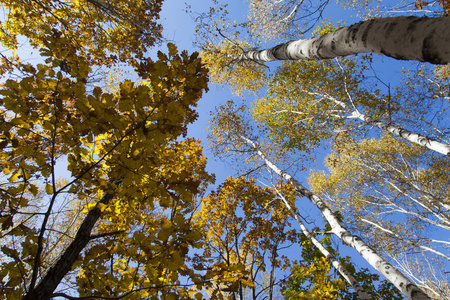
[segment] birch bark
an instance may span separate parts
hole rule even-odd
[[[385,131],[398,136],[409,141],[420,145],[437,152],[448,156],[450,153],[450,145],[445,144],[422,135],[412,132],[394,124],[380,121],[367,116],[359,111],[350,107],[349,105],[332,97],[328,95],[324,95],[328,100],[332,101],[342,107],[347,113],[351,114],[351,118],[357,118],[369,125],[375,126]]]
[[[450,16],[435,18],[408,16],[380,18],[360,22],[350,26],[341,28],[333,32],[318,37],[287,42],[265,50],[248,51],[236,57],[237,61],[249,60],[260,62],[266,62],[278,60],[299,60],[303,59],[316,60],[326,59],[362,53],[378,53],[401,60],[414,60],[436,64],[445,64],[450,62]]]

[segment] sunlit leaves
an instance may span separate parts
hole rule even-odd
[[[271,269],[286,269],[290,263],[282,258],[280,253],[282,246],[286,243],[297,241],[298,237],[296,231],[288,230],[289,224],[287,219],[288,213],[280,200],[276,198],[273,189],[258,187],[252,179],[248,181],[241,177],[235,178],[230,177],[215,191],[211,192],[202,202],[201,210],[196,213],[195,221],[204,228],[204,249],[203,256],[204,262],[212,272],[206,274],[220,285],[208,287],[214,297],[220,295],[222,291],[233,292],[241,295],[247,289],[260,292],[272,290],[274,286],[261,287],[261,274]],[[289,196],[289,200],[294,201],[293,191],[283,186]]]
[[[304,33],[310,29],[311,24],[316,23],[315,18],[319,16],[329,1],[320,1],[310,2],[299,0],[283,0],[279,1],[261,0],[251,0],[249,3],[249,10],[247,15],[250,30],[252,35],[259,37],[267,41],[276,41],[294,39],[300,38]]]
[[[179,275],[190,275],[192,271],[186,264],[186,256],[190,247],[198,247],[198,241],[201,237],[197,227],[189,222],[189,216],[195,209],[194,196],[203,189],[202,180],[212,180],[207,174],[202,173],[206,163],[205,159],[201,154],[201,148],[195,140],[189,140],[175,144],[161,153],[163,157],[159,166],[161,172],[154,171],[154,176],[143,174],[142,183],[136,188],[129,186],[118,191],[119,197],[104,209],[97,233],[100,235],[119,230],[129,230],[129,231],[108,237],[106,241],[88,249],[85,255],[83,267],[79,272],[77,278],[80,293],[87,295],[103,295],[107,289],[107,295],[117,295],[135,290],[142,290],[136,294],[144,298],[164,290],[164,286],[168,285],[167,290],[171,290],[170,285],[176,284]],[[189,157],[188,163],[182,164],[176,169],[171,167],[183,156]],[[108,265],[106,269],[97,268],[98,265]]]
[[[8,245],[3,252],[1,279],[11,283],[0,290],[4,297],[27,294],[29,280],[22,274],[31,273],[37,285],[46,281],[38,275],[46,273],[49,266],[61,264],[60,256],[67,246],[91,235],[92,240],[82,253],[82,259],[71,267],[79,274],[75,285],[80,296],[117,296],[128,293],[144,298],[157,295],[167,285],[167,293],[188,294],[188,289],[171,287],[179,283],[179,276],[193,276],[194,272],[186,263],[188,250],[199,245],[200,231],[188,221],[195,208],[195,198],[214,178],[205,171],[206,161],[198,141],[191,139],[178,139],[186,134],[186,126],[198,117],[193,107],[207,88],[206,71],[196,53],[189,55],[185,52],[178,54],[175,45],[168,44],[169,54],[158,53],[159,60],[144,59],[136,65],[142,82],[123,81],[117,84],[111,93],[90,83],[92,62],[58,30],[51,30],[40,51],[45,60],[35,65],[22,64],[20,78],[7,80],[0,91],[2,104],[0,131],[2,151],[0,168],[2,172],[1,237]],[[78,232],[80,224],[94,212],[99,212],[95,232]],[[56,176],[56,167],[66,164],[70,179],[60,183]]]
[[[330,263],[323,255],[306,237],[302,236],[301,240],[302,248],[302,261],[295,261],[291,269],[291,275],[283,286],[282,291],[285,299],[361,299],[358,295],[342,277],[332,269]],[[354,277],[372,299],[404,299],[399,291],[389,282],[385,280],[380,280],[379,274],[373,274],[367,269],[360,269],[350,262],[350,257],[340,258],[340,262]],[[331,235],[325,235],[320,242],[334,256],[338,256],[337,252],[332,246]],[[325,230],[330,230],[329,225],[325,225]],[[315,228],[314,231],[319,231],[319,228]],[[341,219],[339,212],[338,215],[339,219]]]
[[[225,84],[229,85],[233,92],[238,95],[243,95],[244,92],[255,93],[264,86],[265,72],[264,66],[248,61],[238,61],[233,58],[250,48],[250,44],[246,41],[239,41],[235,43],[226,41],[218,45],[207,43],[203,44],[201,55],[210,72],[211,80],[213,83],[220,84]]]
[[[273,78],[269,81],[267,95],[255,101],[252,110],[252,115],[255,120],[270,129],[270,135],[274,141],[283,145],[288,148],[310,151],[332,136],[335,131],[343,130],[347,125],[352,123],[351,111],[340,105],[341,102],[350,107],[375,116],[382,114],[386,108],[383,100],[378,97],[379,91],[370,91],[360,85],[364,78],[363,73],[366,67],[363,63],[358,63],[350,58],[341,60],[313,61],[290,62],[284,63],[277,70]]]
[[[295,266],[294,265],[291,285],[298,285],[308,281],[309,287],[304,288],[303,291],[296,291],[292,288],[284,292],[285,299],[337,299],[337,291],[344,288],[344,285],[342,279],[331,279],[328,274],[330,271],[330,264],[326,261],[325,257],[321,257],[318,262],[314,262],[307,266]]]
[[[146,50],[161,38],[161,26],[155,22],[159,17],[162,1],[151,0],[145,1],[116,1],[108,2],[100,0],[65,1],[53,0],[41,0],[35,1],[27,0],[25,1],[2,1],[2,5],[5,9],[6,15],[6,20],[2,22],[0,38],[3,45],[11,49],[16,49],[18,45],[18,36],[25,36],[33,47],[39,48],[43,46],[52,30],[63,32],[68,44],[77,48],[84,55],[98,64],[109,64],[117,60],[128,60],[132,58],[142,58]]]

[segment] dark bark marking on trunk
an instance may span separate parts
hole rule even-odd
[[[336,42],[334,38],[331,42],[331,48],[334,52],[336,48]]]
[[[350,38],[352,42],[355,42],[356,40],[356,36],[359,28],[360,23],[357,23],[357,24],[350,26],[349,31],[349,32],[351,36],[351,38]]]
[[[280,44],[282,45],[278,45],[273,48],[271,52],[270,50],[270,58],[273,59],[278,59],[278,57],[280,57],[279,53],[277,52],[285,50],[285,44]]]
[[[361,39],[365,48],[367,48],[367,40],[368,34],[372,28],[374,24],[375,21],[373,19],[369,21],[362,35]]]
[[[272,49],[270,52],[270,58],[274,60],[280,60],[293,59],[289,52],[288,54],[287,47],[294,41],[289,41],[289,42],[282,44],[276,46],[272,48]]]
[[[397,21],[393,21],[389,23],[388,23],[385,30],[385,36],[388,37],[389,37],[390,34],[394,31],[396,26],[397,26],[398,22]]]
[[[411,298],[414,299],[414,298],[419,296],[420,294],[421,296],[421,293],[415,289],[411,292]]]
[[[424,295],[424,293],[415,286],[413,284],[409,284],[407,285],[406,286],[406,291],[409,292],[410,290],[410,299],[414,299],[417,298],[422,299],[424,298],[419,296]]]
[[[412,16],[407,17],[408,20],[415,19],[411,21],[410,20],[409,26],[408,24],[407,31],[409,31],[407,32],[416,30],[418,24],[422,22],[428,20],[425,18],[419,18]]]
[[[324,55],[322,53],[324,40],[322,37],[320,40],[319,38],[318,44],[316,49],[318,50],[315,52],[319,55],[313,55],[313,53],[311,53],[311,57],[312,56],[319,58],[324,58]],[[313,47],[312,50],[314,49]]]
[[[397,54],[393,54],[389,52],[388,53],[385,49],[381,48],[380,50],[380,54],[381,52],[382,54],[387,56],[390,57],[400,60],[408,60],[408,58]]]
[[[444,63],[439,54],[435,49],[437,45],[433,42],[433,37],[435,33],[434,29],[424,40],[423,42],[422,55],[425,61],[432,62],[430,63],[436,64],[440,64]]]
[[[412,31],[413,32],[415,31],[419,24],[427,21],[427,18],[425,17],[420,18],[412,16],[407,17],[408,20],[412,20],[409,24],[407,28],[407,31],[408,33]],[[412,34],[410,39],[410,43],[413,44],[415,40],[416,39],[414,34]]]

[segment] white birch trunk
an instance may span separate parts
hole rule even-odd
[[[391,133],[409,141],[420,145],[437,152],[448,156],[450,153],[450,146],[446,144],[430,139],[425,136],[415,133],[398,126],[394,124],[388,124],[384,122],[373,119],[359,112],[355,112],[357,117],[363,121],[367,124],[375,126],[383,130]]]
[[[393,266],[386,261],[372,249],[362,240],[358,237],[353,235],[343,227],[330,209],[322,199],[304,187],[290,175],[280,169],[265,157],[264,153],[260,150],[256,143],[244,136],[240,135],[238,137],[244,142],[253,148],[266,165],[277,174],[282,177],[288,182],[293,185],[297,192],[311,200],[319,209],[324,217],[330,225],[333,233],[341,239],[345,243],[358,251],[363,258],[401,291],[408,299],[417,300],[430,299],[425,293],[410,280],[400,272]]]
[[[277,190],[280,197],[284,203],[286,208],[288,209],[301,228],[302,232],[313,244],[327,259],[342,276],[353,288],[358,295],[359,298],[363,300],[370,300],[371,298],[364,289],[359,283],[337,259],[316,239],[308,230],[298,215],[294,210],[289,204],[283,195]]]
[[[446,144],[430,139],[422,135],[412,132],[394,124],[389,124],[372,118],[363,114],[357,110],[351,108],[350,106],[343,102],[338,100],[333,97],[326,95],[325,97],[330,100],[342,107],[348,113],[352,115],[352,117],[357,118],[369,125],[375,126],[383,130],[391,133],[409,141],[420,145],[437,152],[448,156],[450,153],[450,146]]]
[[[358,23],[315,38],[302,39],[281,44],[270,49],[249,51],[238,56],[235,60],[251,60],[261,62],[265,62],[277,60],[298,60],[302,59],[317,60],[326,59],[362,53],[377,53],[402,60],[414,60],[436,64],[445,64],[450,62],[450,16],[434,18],[407,16],[380,18],[364,21]]]

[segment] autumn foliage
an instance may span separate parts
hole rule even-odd
[[[208,13],[198,16],[201,53],[180,51],[175,44],[163,42],[162,27],[158,22],[163,0],[0,0],[4,14],[0,24],[0,267],[0,298],[29,300],[61,298],[70,299],[270,299],[402,299],[400,291],[412,299],[427,299],[425,292],[438,298],[448,294],[448,282],[441,284],[429,266],[439,267],[441,262],[449,259],[447,241],[429,236],[429,232],[446,232],[450,226],[449,216],[448,133],[449,67],[431,68],[422,66],[405,73],[397,88],[383,82],[372,68],[374,60],[371,56],[320,61],[285,62],[272,71],[256,59],[244,59],[241,54],[255,49],[261,42],[300,36],[314,27],[330,1],[250,1],[247,21],[240,23],[228,20],[227,6],[215,0]],[[207,161],[200,141],[187,135],[187,127],[197,119],[196,105],[208,88],[208,82],[229,85],[236,96],[257,95],[251,105],[236,105],[232,100],[217,108],[210,123],[211,147],[215,155],[227,159],[242,176],[229,177],[214,189],[207,188],[216,178],[205,169]],[[383,280],[339,254],[336,237],[354,248],[392,283]],[[449,0],[417,1],[405,4],[405,10],[422,9],[434,16],[449,14]],[[379,15],[387,7],[377,1],[337,1],[366,17]],[[312,171],[318,152],[331,150],[324,163],[329,172]],[[309,168],[309,188],[293,178]],[[322,34],[335,29],[329,22],[312,32]],[[427,259],[410,268],[409,264],[418,253]],[[414,253],[404,262],[401,255],[406,251]]]
[[[12,299],[48,299],[65,294],[59,291],[61,285],[68,285],[71,293],[76,293],[81,297],[119,297],[149,298],[161,294],[188,297],[189,290],[179,285],[179,276],[194,276],[194,268],[186,266],[189,248],[198,247],[201,236],[198,228],[189,221],[194,210],[196,197],[213,178],[205,169],[206,161],[199,142],[193,139],[184,139],[187,125],[196,119],[195,105],[207,87],[206,71],[196,54],[178,53],[176,46],[168,43],[168,54],[159,52],[157,61],[143,57],[146,47],[153,45],[159,37],[160,26],[155,23],[161,2],[137,2],[135,6],[119,1],[111,7],[100,1],[61,2],[57,1],[19,1],[8,4],[7,22],[2,23],[2,42],[5,47],[16,51],[18,38],[25,38],[40,54],[40,60],[35,64],[5,57],[4,79],[0,90],[1,120],[0,124],[1,170],[1,246],[0,296]],[[116,82],[114,86],[106,88],[96,76],[96,69],[109,66],[119,61],[128,61],[128,65],[135,68],[138,80]]]

